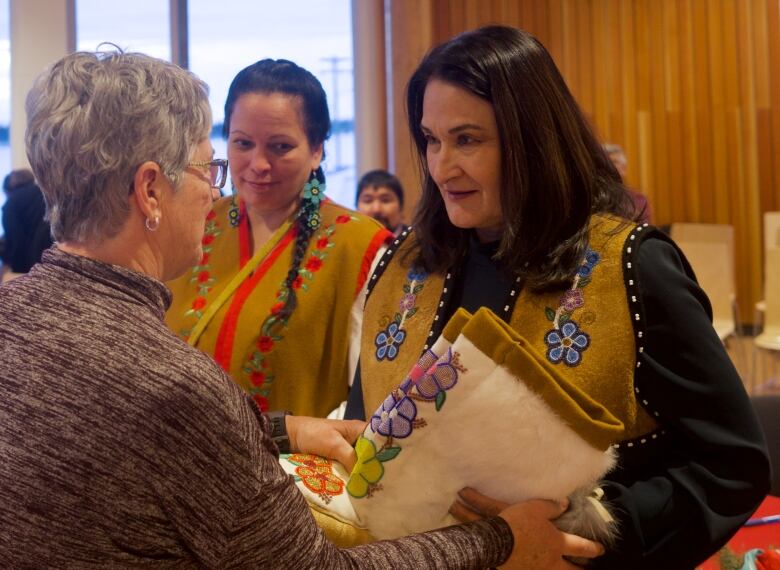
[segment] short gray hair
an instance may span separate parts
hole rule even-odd
[[[26,99],[27,127],[25,139],[28,159],[44,194],[53,236],[58,241],[93,242],[115,236],[128,217],[130,193],[137,168],[146,161],[155,161],[176,189],[197,144],[210,134],[211,120],[207,85],[191,73],[172,64],[143,54],[112,52],[77,52],[60,59],[37,78]]]

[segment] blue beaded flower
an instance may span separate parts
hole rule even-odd
[[[428,273],[424,269],[413,266],[407,273],[407,279],[411,281],[415,281],[419,282],[423,281],[428,278]]]
[[[548,348],[546,355],[551,362],[556,364],[562,361],[569,366],[576,366],[581,363],[582,353],[588,346],[590,341],[589,335],[581,331],[575,321],[568,321],[561,326],[560,330],[556,329],[550,330],[545,336],[545,342]]]
[[[400,328],[396,322],[392,322],[386,331],[380,331],[375,338],[375,343],[377,347],[376,354],[377,361],[382,359],[392,360],[397,356],[400,346],[404,341],[406,336],[406,332]]]
[[[322,199],[323,199],[325,191],[325,183],[314,177],[310,181],[306,182],[303,188],[303,198],[311,202],[317,207]]]
[[[590,276],[592,272],[594,267],[599,263],[600,259],[600,255],[595,251],[589,248],[586,252],[585,259],[583,263],[578,270],[578,275],[583,278]]]

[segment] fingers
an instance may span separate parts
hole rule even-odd
[[[358,420],[329,420],[329,425],[334,426],[338,436],[338,440],[334,443],[333,458],[340,462],[350,472],[353,468],[357,460],[357,455],[353,446],[358,437],[365,430],[366,422]]]
[[[601,544],[572,534],[562,533],[564,538],[563,555],[574,558],[594,558],[603,554],[605,550]]]
[[[355,449],[343,439],[334,453],[334,458],[343,465],[348,473],[350,473],[354,467],[357,461],[357,455]]]
[[[460,500],[465,503],[473,510],[479,513],[483,516],[496,516],[502,511],[509,506],[509,504],[486,496],[471,488],[466,487],[458,493]]]
[[[355,450],[350,442],[346,439],[341,426],[338,423],[326,423],[319,426],[312,434],[312,439],[317,445],[310,451],[316,455],[320,455],[339,462],[350,472],[357,459]]]
[[[538,514],[538,515],[550,520],[556,519],[564,513],[568,507],[568,500],[557,501],[542,499],[534,499],[526,502],[527,506]]]
[[[346,440],[353,445],[365,429],[367,423],[359,420],[342,420],[340,423],[340,430]]]
[[[462,522],[470,522],[480,520],[484,517],[482,514],[472,510],[469,506],[462,502],[457,500],[450,506],[449,512],[458,520]]]
[[[352,443],[364,424],[359,421],[351,422],[289,415],[285,417],[288,436],[290,440],[291,448],[294,452],[307,453],[318,455],[339,461],[350,470],[356,462],[356,455]]]

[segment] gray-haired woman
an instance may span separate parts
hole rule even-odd
[[[278,463],[267,419],[210,358],[176,338],[161,321],[171,296],[161,281],[176,277],[199,260],[206,213],[225,175],[225,161],[213,160],[209,136],[211,125],[206,86],[194,76],[170,64],[139,54],[73,54],[61,59],[39,77],[28,97],[27,153],[44,193],[57,247],[47,251],[41,263],[28,274],[0,288],[0,559],[4,567],[73,567],[151,564],[220,568],[238,566],[301,568],[382,567],[485,567],[504,563],[518,568],[548,554],[528,550],[518,529],[561,512],[561,507],[545,501],[529,501],[482,521],[388,542],[341,550],[329,543],[314,522],[304,500]],[[352,453],[349,443],[363,424],[289,417],[287,423],[292,449],[324,454],[348,463]],[[568,536],[567,553],[593,557],[601,551],[598,544]],[[559,556],[555,564],[569,567]],[[563,548],[553,543],[550,552]]]

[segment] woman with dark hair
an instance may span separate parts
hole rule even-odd
[[[332,203],[325,196],[325,181],[321,164],[330,123],[325,92],[316,77],[290,61],[264,59],[240,71],[231,84],[225,106],[224,134],[228,141],[228,158],[235,195],[218,201],[208,218],[202,259],[187,275],[171,284],[175,299],[167,315],[168,325],[191,345],[209,354],[255,399],[261,409],[290,410],[298,414],[324,416],[344,401],[354,365],[349,366],[348,350],[350,334],[360,329],[351,325],[351,318],[376,253],[390,235],[377,222]]]
[[[619,538],[593,565],[600,568],[692,568],[722,546],[758,505],[768,490],[768,460],[761,432],[740,379],[711,325],[710,305],[680,250],[661,231],[630,221],[636,216],[624,187],[545,48],[528,33],[508,27],[491,26],[462,34],[430,51],[409,81],[407,97],[409,123],[420,161],[423,191],[412,228],[391,245],[370,282],[363,324],[360,364],[345,415],[360,418],[370,415],[437,336],[459,306],[472,312],[486,306],[529,342],[558,373],[607,408],[623,425],[622,435],[611,443],[619,462],[602,487],[617,518]],[[464,508],[466,518],[479,515]]]

